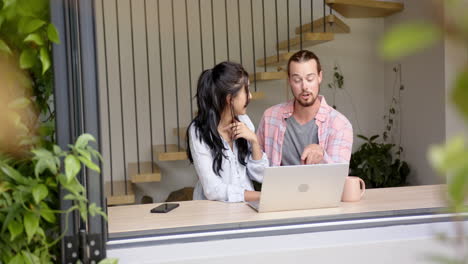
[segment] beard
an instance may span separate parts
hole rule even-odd
[[[320,92],[320,87],[317,94],[314,98],[314,96],[313,93],[309,92],[309,93],[312,98],[311,100],[305,101],[306,100],[302,99],[302,95],[305,94],[304,92],[295,97],[296,102],[303,107],[309,107],[313,105],[315,105],[314,104],[318,98],[318,96]]]

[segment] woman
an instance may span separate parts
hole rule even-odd
[[[233,62],[223,62],[210,69],[204,71],[199,78],[196,95],[198,108],[198,114],[191,123],[187,131],[187,152],[189,159],[194,165],[199,178],[194,191],[194,200],[214,200],[230,202],[253,201],[260,199],[260,193],[255,191],[251,180],[262,182],[264,168],[268,166],[268,160],[266,154],[261,150],[251,121],[246,114],[246,108],[251,97],[248,87],[249,83],[248,75],[241,65]]]

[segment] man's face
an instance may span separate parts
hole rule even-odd
[[[315,60],[310,60],[306,62],[291,62],[289,69],[290,74],[288,80],[292,90],[292,92],[296,100],[301,106],[305,107],[312,106],[317,99],[319,94],[320,88],[320,84],[322,80],[322,72],[317,72],[317,64]]]

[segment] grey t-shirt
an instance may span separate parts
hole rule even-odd
[[[305,147],[311,144],[318,144],[318,127],[315,122],[315,118],[303,125],[300,125],[293,116],[286,119],[287,126],[286,130],[283,144],[282,149],[282,156],[281,165],[301,165],[301,156]]]

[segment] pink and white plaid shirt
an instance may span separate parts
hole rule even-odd
[[[353,131],[352,126],[346,117],[327,104],[323,96],[318,96],[321,103],[318,113],[315,118],[318,129],[318,134],[319,144],[324,150],[324,157],[321,163],[349,163],[351,155],[353,139]],[[270,162],[270,166],[280,166],[282,158],[282,148],[287,125],[286,120],[293,114],[294,106],[294,99],[285,103],[276,105],[269,108],[265,111],[260,122],[257,132],[258,139],[261,147],[267,155]]]

